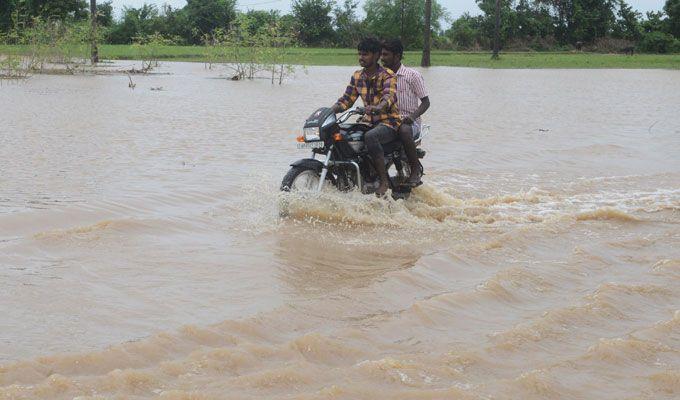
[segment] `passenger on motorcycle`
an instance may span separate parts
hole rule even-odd
[[[396,94],[397,84],[394,72],[379,65],[378,61],[381,55],[382,44],[375,38],[365,38],[358,45],[359,64],[362,68],[353,74],[343,96],[332,106],[332,110],[336,113],[344,111],[351,107],[360,96],[364,104],[366,116],[374,127],[364,135],[366,147],[372,159],[380,180],[380,184],[376,191],[376,195],[384,196],[388,188],[388,181],[382,144],[394,141],[401,122],[396,102]]]
[[[401,63],[403,55],[403,46],[399,38],[383,41],[381,60],[383,65],[393,71],[397,77],[397,101],[399,112],[402,122],[398,130],[398,134],[409,162],[411,172],[406,184],[413,187],[421,184],[422,170],[417,154],[414,138],[418,136],[422,125],[420,116],[429,108],[430,102],[422,75],[415,69],[406,67]]]

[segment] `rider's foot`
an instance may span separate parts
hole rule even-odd
[[[387,191],[388,187],[387,183],[381,182],[377,189],[376,187],[375,193],[377,197],[384,197]]]
[[[421,179],[423,174],[421,169],[419,165],[417,168],[412,168],[411,176],[407,179],[406,184],[407,186],[416,187],[422,184],[422,180]]]

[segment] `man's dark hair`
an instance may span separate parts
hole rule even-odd
[[[389,39],[385,40],[382,44],[382,48],[383,48],[396,55],[399,55],[400,58],[403,57],[403,45],[400,39],[396,38],[394,39]]]
[[[373,37],[368,37],[361,40],[358,45],[358,51],[361,51],[375,53],[380,53],[382,48],[380,41]]]

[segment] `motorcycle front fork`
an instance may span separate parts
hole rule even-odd
[[[322,169],[320,176],[320,180],[317,188],[317,192],[321,192],[326,179],[328,173],[329,167],[334,166],[338,166],[351,167],[355,171],[356,175],[356,184],[359,190],[363,192],[363,181],[359,164],[353,161],[335,161],[331,160],[332,152],[333,147],[331,146],[328,152],[326,153]],[[315,153],[313,153],[311,158],[315,158]]]

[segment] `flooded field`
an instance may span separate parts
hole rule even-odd
[[[432,68],[423,72],[433,106],[424,116],[433,133],[424,141],[426,181],[408,201],[388,201],[353,193],[326,192],[318,197],[283,195],[277,190],[290,162],[309,155],[295,149],[295,138],[305,118],[317,107],[332,105],[350,78],[352,67],[311,67],[280,87],[265,80],[236,82],[225,79],[226,71],[204,69],[203,64],[164,63],[156,75],[131,77],[137,86],[131,90],[127,76],[35,76],[23,82],[2,82],[0,94],[0,400],[29,399],[676,399],[680,390],[680,72],[660,70],[499,70]],[[278,216],[283,203],[289,217]]]

